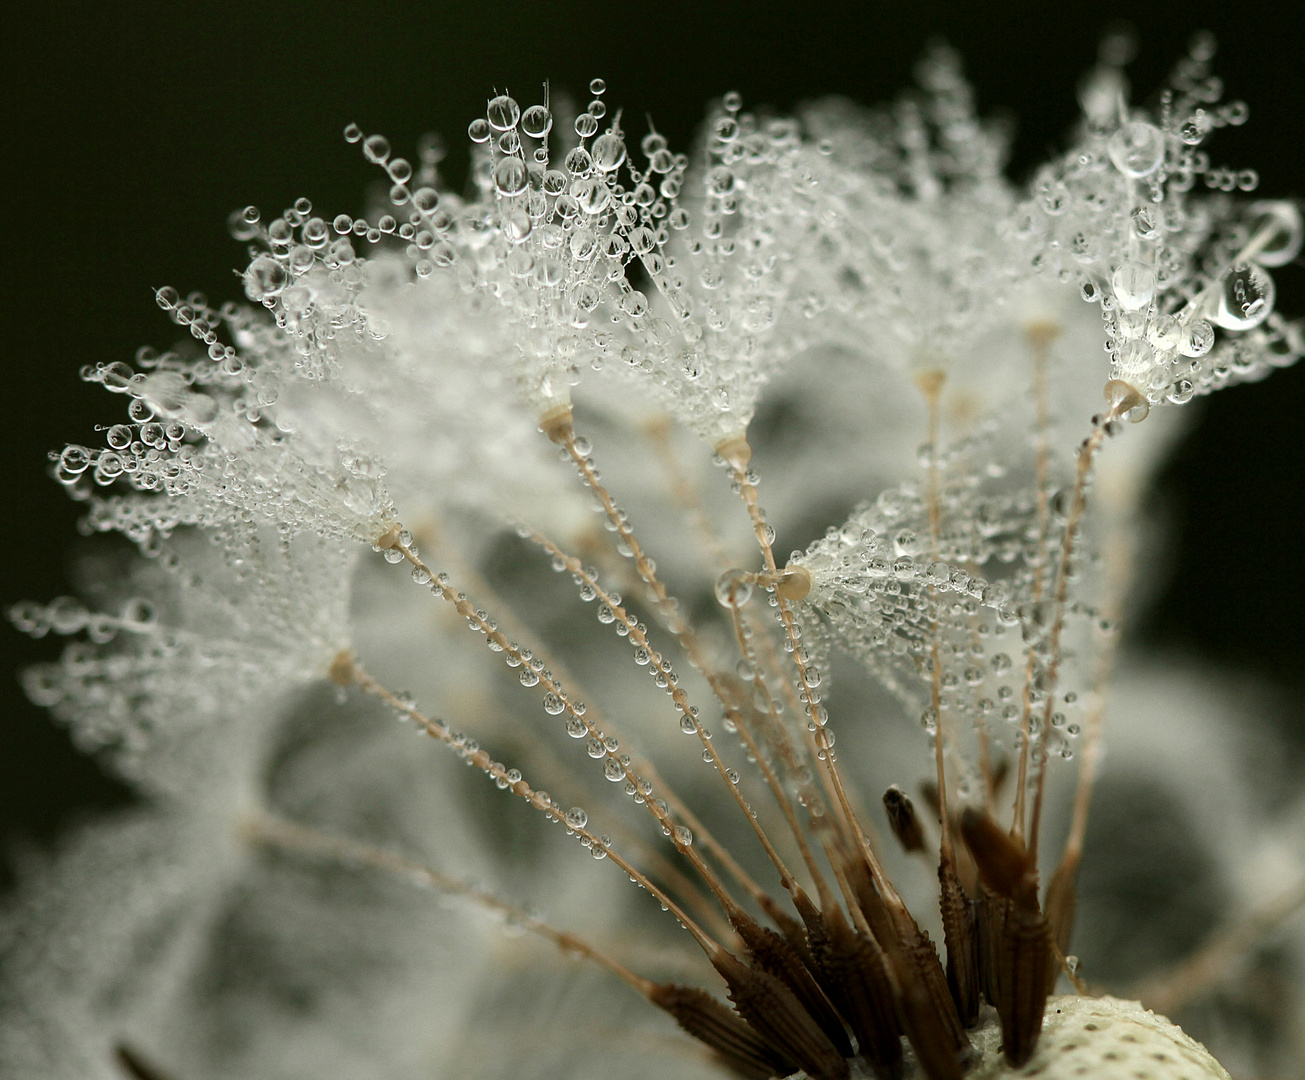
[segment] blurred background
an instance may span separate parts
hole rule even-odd
[[[644,3],[366,3],[157,4],[37,4],[8,21],[4,77],[10,140],[5,162],[11,259],[0,358],[5,523],[0,605],[69,592],[79,546],[115,542],[77,537],[77,510],[48,475],[47,453],[70,441],[99,443],[94,426],[119,421],[124,403],[77,379],[80,365],[130,359],[139,345],[169,346],[176,330],[156,307],[150,290],[166,284],[205,291],[215,302],[240,297],[241,248],[225,232],[226,215],[250,202],[273,214],[304,195],[325,215],[362,210],[364,188],[380,177],[340,135],[348,121],[384,135],[407,157],[423,132],[441,131],[450,145],[447,174],[460,185],[466,162],[465,129],[496,88],[534,102],[547,78],[555,95],[602,76],[636,137],[649,116],[675,148],[686,148],[709,98],[738,89],[749,107],[789,108],[804,99],[835,93],[872,105],[904,89],[925,43],[941,38],[960,49],[982,113],[1006,115],[1017,125],[1011,175],[1019,180],[1062,143],[1076,116],[1075,83],[1094,60],[1101,34],[1123,21],[1136,32],[1139,53],[1129,70],[1136,100],[1147,100],[1197,29],[1215,32],[1227,98],[1250,103],[1250,123],[1218,133],[1208,146],[1216,163],[1258,169],[1264,197],[1305,196],[1305,10],[1300,3],[1116,2],[1064,5],[925,0],[894,4]],[[1304,567],[1301,563],[1301,498],[1305,490],[1305,368],[1186,407],[1201,416],[1152,495],[1178,541],[1167,584],[1137,632],[1153,644],[1269,681],[1279,690],[1275,719],[1294,751],[1305,745]],[[29,642],[5,624],[0,672],[0,888],[10,880],[9,857],[29,847],[45,848],[76,818],[126,799],[126,794],[23,697],[16,678],[22,665],[57,654],[59,641]],[[1277,273],[1281,310],[1305,315],[1305,271],[1295,265]]]

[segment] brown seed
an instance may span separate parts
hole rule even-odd
[[[146,1061],[138,1051],[123,1043],[118,1043],[114,1050],[115,1061],[124,1073],[133,1080],[170,1080],[167,1076],[152,1064]]]
[[[891,829],[904,850],[911,853],[923,851],[925,844],[923,832],[915,811],[914,803],[896,784],[888,788],[883,797],[883,801]]]
[[[901,1028],[886,958],[877,944],[851,927],[840,907],[832,906],[827,915],[820,915],[821,934],[819,940],[813,935],[812,947],[821,973],[821,982],[853,1031],[862,1057],[879,1072],[893,1074],[899,1067],[902,1059]]]
[[[948,984],[962,1025],[967,1028],[973,1026],[979,1014],[979,980],[977,942],[972,904],[959,883],[951,853],[947,850],[940,859],[938,874],[940,882],[940,905],[947,959],[946,971]]]
[[[729,954],[722,951],[711,957],[711,961],[727,983],[730,998],[745,1021],[759,1035],[776,1055],[795,1062],[813,1080],[849,1080],[850,1070],[847,1059],[833,1044],[787,986],[776,977],[758,968],[748,966]]]
[[[843,1057],[852,1057],[853,1050],[842,1021],[798,954],[784,937],[739,912],[733,922],[756,967],[779,979],[793,994]]]
[[[650,994],[650,1000],[673,1017],[682,1029],[714,1051],[728,1067],[747,1080],[768,1080],[772,1077],[788,1075],[797,1069],[796,1064],[775,1053],[764,1040],[731,1009],[704,990],[673,984],[662,984],[654,987]]]
[[[1021,892],[1034,891],[1036,905],[1036,868],[1024,846],[988,815],[968,806],[960,816],[959,825],[961,834],[976,863],[982,882],[1001,897],[1012,897]]]

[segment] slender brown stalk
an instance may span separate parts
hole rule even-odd
[[[397,712],[411,719],[431,736],[451,749],[470,764],[480,769],[550,819],[564,826],[583,840],[592,852],[595,847],[672,913],[710,957],[721,951],[720,946],[663,890],[615,850],[606,840],[573,819],[544,793],[533,788],[518,770],[507,769],[480,747],[457,738],[445,725],[421,712],[412,704],[378,682],[349,654],[340,654],[332,666],[331,677],[340,685],[354,685],[383,701]],[[694,864],[711,888],[714,877],[698,858]],[[684,850],[687,846],[677,841],[676,847]]]
[[[654,650],[648,640],[644,629],[580,562],[539,532],[531,530],[531,538],[551,555],[562,561],[564,568],[593,591],[598,599],[612,612],[615,622],[624,628],[628,640],[647,660],[647,664],[665,687],[681,716],[680,725],[689,725],[700,741],[704,754],[749,824],[787,889],[791,889],[795,879],[765,832],[716,749],[713,740],[703,727],[698,717],[698,711],[691,703],[662,654]],[[718,856],[726,859],[730,865],[738,867],[735,861],[723,847],[717,849]]]
[[[632,790],[639,791],[650,784],[633,770],[632,761],[618,751],[609,738],[567,694],[555,677],[542,664],[534,665],[518,644],[509,640],[483,612],[476,609],[465,596],[452,588],[446,575],[437,575],[422,560],[410,543],[404,540],[400,529],[396,527],[378,542],[377,547],[394,549],[419,572],[432,591],[454,606],[473,628],[484,634],[493,645],[519,668],[528,668],[539,685],[555,697],[560,712],[564,712],[569,720],[581,726],[588,736],[602,746],[604,759],[613,763]],[[690,862],[727,913],[737,909],[738,905],[717,875],[691,846],[693,840],[672,817],[658,798],[651,797],[651,791],[644,791],[642,803],[677,849]]]
[[[241,821],[240,830],[245,839],[264,848],[355,867],[378,870],[418,886],[463,899],[553,943],[564,952],[581,956],[600,965],[646,997],[654,985],[579,936],[559,929],[488,891],[391,851],[348,838],[320,831],[264,812],[246,815]]]
[[[1050,456],[1049,433],[1050,425],[1047,370],[1051,342],[1059,335],[1059,326],[1049,322],[1038,322],[1026,328],[1026,337],[1032,348],[1032,367],[1035,415],[1035,488],[1036,544],[1032,568],[1031,601],[1035,606],[1041,603],[1045,592],[1050,520],[1049,491]],[[1012,828],[1012,835],[1021,839],[1025,836],[1027,780],[1032,733],[1033,685],[1037,662],[1034,643],[1030,643],[1026,653],[1020,734]]]

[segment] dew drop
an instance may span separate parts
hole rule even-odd
[[[515,197],[525,191],[528,183],[528,170],[523,160],[514,156],[500,159],[494,170],[494,183],[499,194],[506,197]]]
[[[1215,337],[1214,330],[1210,322],[1203,319],[1196,319],[1181,329],[1179,343],[1179,351],[1185,356],[1191,358],[1198,358],[1207,354],[1213,346]]]
[[[623,140],[613,132],[609,131],[596,139],[593,145],[591,153],[593,161],[596,167],[605,172],[616,170],[624,161],[626,156],[626,148]]]
[[[363,155],[369,161],[376,164],[383,164],[388,160],[391,150],[388,139],[381,135],[373,135],[366,138],[363,143]]]
[[[1107,149],[1112,162],[1121,173],[1132,178],[1141,178],[1149,175],[1157,170],[1164,158],[1165,146],[1164,134],[1157,126],[1144,121],[1132,121],[1122,125],[1109,139]]]
[[[1135,261],[1124,261],[1112,274],[1111,284],[1114,295],[1121,308],[1131,311],[1143,308],[1150,304],[1155,292],[1156,281],[1154,272],[1150,267]]]
[[[1220,283],[1217,308],[1212,320],[1223,328],[1236,331],[1248,330],[1262,323],[1273,309],[1276,292],[1274,281],[1267,271],[1252,263],[1238,263],[1228,270]]]
[[[745,606],[752,594],[751,575],[740,569],[730,569],[721,574],[715,585],[715,593],[719,603],[726,608]]]
[[[551,114],[545,106],[536,105],[527,108],[521,118],[521,128],[524,133],[532,138],[541,139],[545,137],[551,129],[553,121]]]
[[[490,100],[487,107],[487,119],[489,126],[498,131],[504,131],[514,128],[517,124],[521,114],[517,102],[508,95],[499,95]]]
[[[1277,267],[1290,263],[1300,253],[1305,229],[1300,209],[1294,203],[1284,200],[1264,200],[1252,204],[1249,208],[1251,243],[1257,245],[1256,252],[1251,257],[1262,266]]]

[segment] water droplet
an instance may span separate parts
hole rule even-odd
[[[388,160],[391,150],[388,140],[383,135],[373,135],[366,138],[363,143],[363,155],[369,161],[376,164],[383,164]]]
[[[577,830],[583,828],[587,825],[588,820],[586,811],[579,807],[573,807],[564,814],[565,823],[568,827]]]
[[[1249,208],[1250,236],[1252,245],[1257,245],[1255,253],[1251,257],[1262,266],[1277,267],[1291,262],[1300,253],[1305,227],[1301,212],[1295,203],[1284,200],[1264,200],[1252,204]]]
[[[495,130],[504,131],[514,128],[517,124],[521,114],[517,102],[508,95],[498,95],[489,101],[486,114],[489,125]]]
[[[1151,240],[1158,238],[1160,234],[1159,213],[1156,207],[1149,206],[1139,206],[1134,208],[1130,215],[1133,231],[1140,239]]]
[[[1112,273],[1111,284],[1114,295],[1121,308],[1128,310],[1138,310],[1150,304],[1155,292],[1156,281],[1154,272],[1150,267],[1135,261],[1125,261]]]
[[[581,176],[588,173],[592,165],[592,158],[589,152],[583,147],[577,146],[568,152],[564,160],[566,170],[573,176]]]
[[[736,606],[741,607],[747,603],[751,596],[752,590],[751,575],[740,569],[732,569],[724,572],[717,580],[715,587],[715,593],[719,603],[728,608]]]
[[[640,290],[632,290],[621,297],[620,306],[623,312],[629,316],[637,318],[646,313],[648,306],[647,298]]]
[[[528,184],[528,169],[522,159],[514,156],[501,159],[494,168],[494,183],[499,194],[508,197],[515,197],[525,191]]]
[[[593,161],[597,168],[606,172],[615,170],[624,162],[626,155],[626,150],[624,142],[618,135],[610,131],[595,139],[591,152]]]
[[[595,178],[591,180],[578,182],[577,186],[576,195],[580,209],[585,213],[592,216],[599,214],[608,206],[611,198],[611,192],[604,181]]]
[[[1225,329],[1240,331],[1251,329],[1264,321],[1273,309],[1276,293],[1274,281],[1267,271],[1252,263],[1239,263],[1229,269],[1220,283],[1217,308],[1212,320]]]
[[[1156,126],[1144,121],[1132,121],[1122,125],[1108,140],[1108,152],[1111,160],[1122,174],[1133,178],[1145,177],[1156,171],[1164,159],[1165,145],[1164,133]]]
[[[1182,329],[1179,341],[1179,350],[1185,357],[1198,358],[1207,354],[1213,346],[1215,337],[1214,330],[1211,324],[1203,319],[1195,319]]]
[[[524,133],[532,138],[541,139],[547,136],[552,126],[553,120],[550,112],[545,106],[535,105],[526,109],[521,118],[521,128]]]

